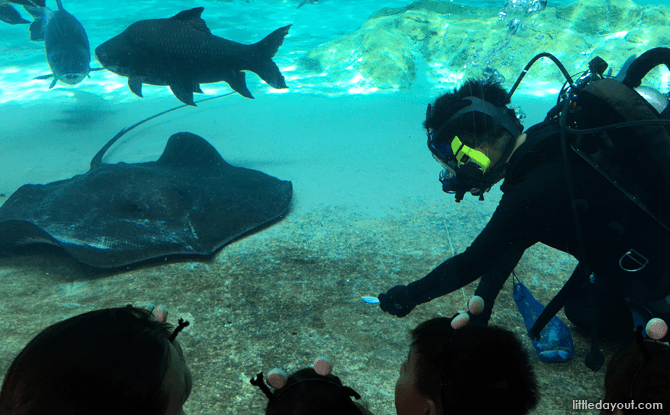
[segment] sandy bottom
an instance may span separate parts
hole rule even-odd
[[[290,371],[309,365],[319,355],[329,356],[343,382],[358,391],[375,415],[394,415],[393,392],[398,368],[408,352],[408,330],[434,315],[450,316],[463,307],[463,295],[459,291],[419,307],[406,318],[397,319],[360,300],[361,296],[373,295],[420,278],[455,252],[462,252],[486,224],[501,194],[495,189],[483,203],[471,197],[458,204],[442,192],[437,177],[440,169],[425,148],[425,132],[420,128],[428,99],[422,94],[407,93],[390,96],[330,98],[268,94],[251,101],[235,95],[169,114],[131,131],[106,154],[106,163],[155,161],[170,135],[185,130],[207,139],[230,164],[256,169],[294,183],[294,199],[286,216],[272,226],[244,237],[203,258],[163,258],[116,270],[98,270],[81,265],[54,247],[39,247],[0,256],[0,374],[4,374],[17,352],[42,329],[58,321],[94,309],[152,302],[169,307],[171,324],[183,317],[192,323],[179,337],[194,375],[194,390],[185,408],[191,414],[260,414],[267,403],[260,391],[247,383],[256,373],[278,367]],[[21,184],[44,183],[85,173],[94,154],[122,128],[179,103],[172,97],[148,98],[117,106],[86,92],[20,107],[5,104],[2,117],[10,117],[0,140],[0,191],[3,203]],[[537,414],[573,413],[571,401],[584,399],[594,402],[603,396],[604,369],[594,374],[582,364],[590,342],[574,331],[576,351],[573,360],[564,364],[544,364],[535,356],[512,298],[509,280],[496,304],[492,321],[521,335],[536,366],[543,395]],[[538,246],[528,251],[515,271],[541,302],[547,303],[570,275],[575,261],[553,250]],[[541,118],[550,103],[525,107],[528,127]],[[464,288],[467,298],[475,291],[476,283]]]

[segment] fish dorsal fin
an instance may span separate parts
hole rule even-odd
[[[161,157],[155,162],[159,165],[170,166],[170,168],[191,168],[220,169],[230,166],[221,156],[212,145],[202,138],[194,134],[186,132],[181,132],[175,134],[170,137]]]
[[[204,20],[200,16],[204,9],[204,7],[199,7],[183,11],[170,18],[181,21],[187,23],[195,30],[202,31],[206,33],[211,34],[211,33]]]

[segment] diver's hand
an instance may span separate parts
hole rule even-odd
[[[382,310],[398,317],[403,317],[409,314],[417,304],[409,299],[408,290],[407,286],[401,285],[397,285],[386,292],[379,294],[378,298],[380,302],[380,307]]]

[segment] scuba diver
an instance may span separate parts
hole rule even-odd
[[[603,76],[608,64],[598,57],[591,61],[588,69],[575,83],[557,58],[545,53],[536,56],[527,66],[508,94],[497,82],[469,80],[459,89],[441,96],[428,108],[425,124],[431,155],[445,168],[439,177],[444,191],[454,195],[458,203],[467,192],[483,200],[484,193],[501,180],[503,196],[488,224],[465,251],[445,261],[423,278],[407,285],[399,285],[378,296],[381,310],[402,318],[418,305],[452,292],[482,277],[476,294],[484,298],[486,306],[482,323],[488,322],[495,297],[527,248],[538,242],[573,255],[579,263],[569,280],[540,316],[529,335],[536,337],[548,321],[564,306],[566,315],[575,325],[593,334],[595,351],[598,339],[605,338],[626,344],[634,342],[634,316],[660,317],[668,321],[670,310],[666,297],[670,294],[670,179],[670,111],[664,96],[639,87],[645,75],[659,63],[670,67],[670,48],[656,48],[627,63],[616,78]],[[558,102],[543,122],[524,131],[513,110],[507,108],[512,95],[532,64],[541,57],[550,57],[561,70],[568,84],[559,94]]]

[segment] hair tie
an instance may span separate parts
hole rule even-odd
[[[349,387],[345,386],[342,386],[343,390],[349,397],[353,397],[357,400],[361,399],[361,397],[356,391]]]
[[[181,317],[178,321],[178,327],[174,329],[174,330],[169,339],[170,343],[174,341],[178,333],[184,329],[184,328],[190,324],[188,321],[184,321]]]
[[[282,389],[286,385],[288,377],[287,375],[283,370],[275,368],[268,372],[266,379],[268,384],[277,390]]]
[[[300,383],[313,381],[326,382],[339,387],[349,397],[353,397],[358,400],[362,397],[353,389],[349,387],[339,385],[328,380],[327,376],[331,374],[333,366],[330,360],[326,357],[318,357],[313,364],[313,369],[317,375],[324,377],[323,379],[317,378],[310,378],[297,381],[287,386],[288,381],[288,377],[285,371],[277,368],[270,370],[266,377],[267,384],[274,388],[277,394],[272,393],[264,381],[262,372],[257,375],[255,379],[250,380],[251,384],[259,387],[268,398],[272,401],[278,398],[283,392]]]
[[[461,328],[468,324],[470,318],[469,314],[476,315],[480,314],[484,309],[484,300],[479,296],[473,296],[468,302],[468,311],[460,310],[458,315],[453,318],[451,322],[451,327],[456,330]]]
[[[258,386],[263,392],[270,401],[273,401],[277,399],[275,395],[272,393],[263,380],[263,373],[261,372],[257,374],[255,379],[253,378],[250,379],[250,383],[254,386]]]
[[[658,318],[653,318],[648,321],[645,330],[648,336],[649,337],[655,340],[659,340],[663,338],[667,334],[668,330],[668,326],[662,319]]]
[[[641,370],[653,357],[659,354],[670,351],[670,347],[667,347],[654,353],[654,356],[651,355],[645,344],[642,334],[643,326],[639,324],[636,328],[636,341],[644,360],[635,373],[631,381],[630,392],[631,399],[633,395],[634,385]],[[656,341],[666,335],[668,330],[667,325],[661,318],[653,318],[647,323],[646,328],[647,335]]]
[[[168,310],[166,306],[164,305],[159,305],[154,311],[154,313],[157,319],[160,323],[164,323],[167,321],[168,315]]]
[[[652,318],[647,324],[645,330],[647,334],[651,339],[658,340],[662,338],[667,334],[668,328],[666,323],[661,318]],[[649,361],[651,357],[650,353],[645,344],[642,334],[643,328],[641,324],[636,327],[636,342],[644,358],[645,362]]]
[[[332,370],[332,365],[330,361],[327,357],[318,357],[314,362],[313,367],[316,373],[324,377],[330,374]]]

